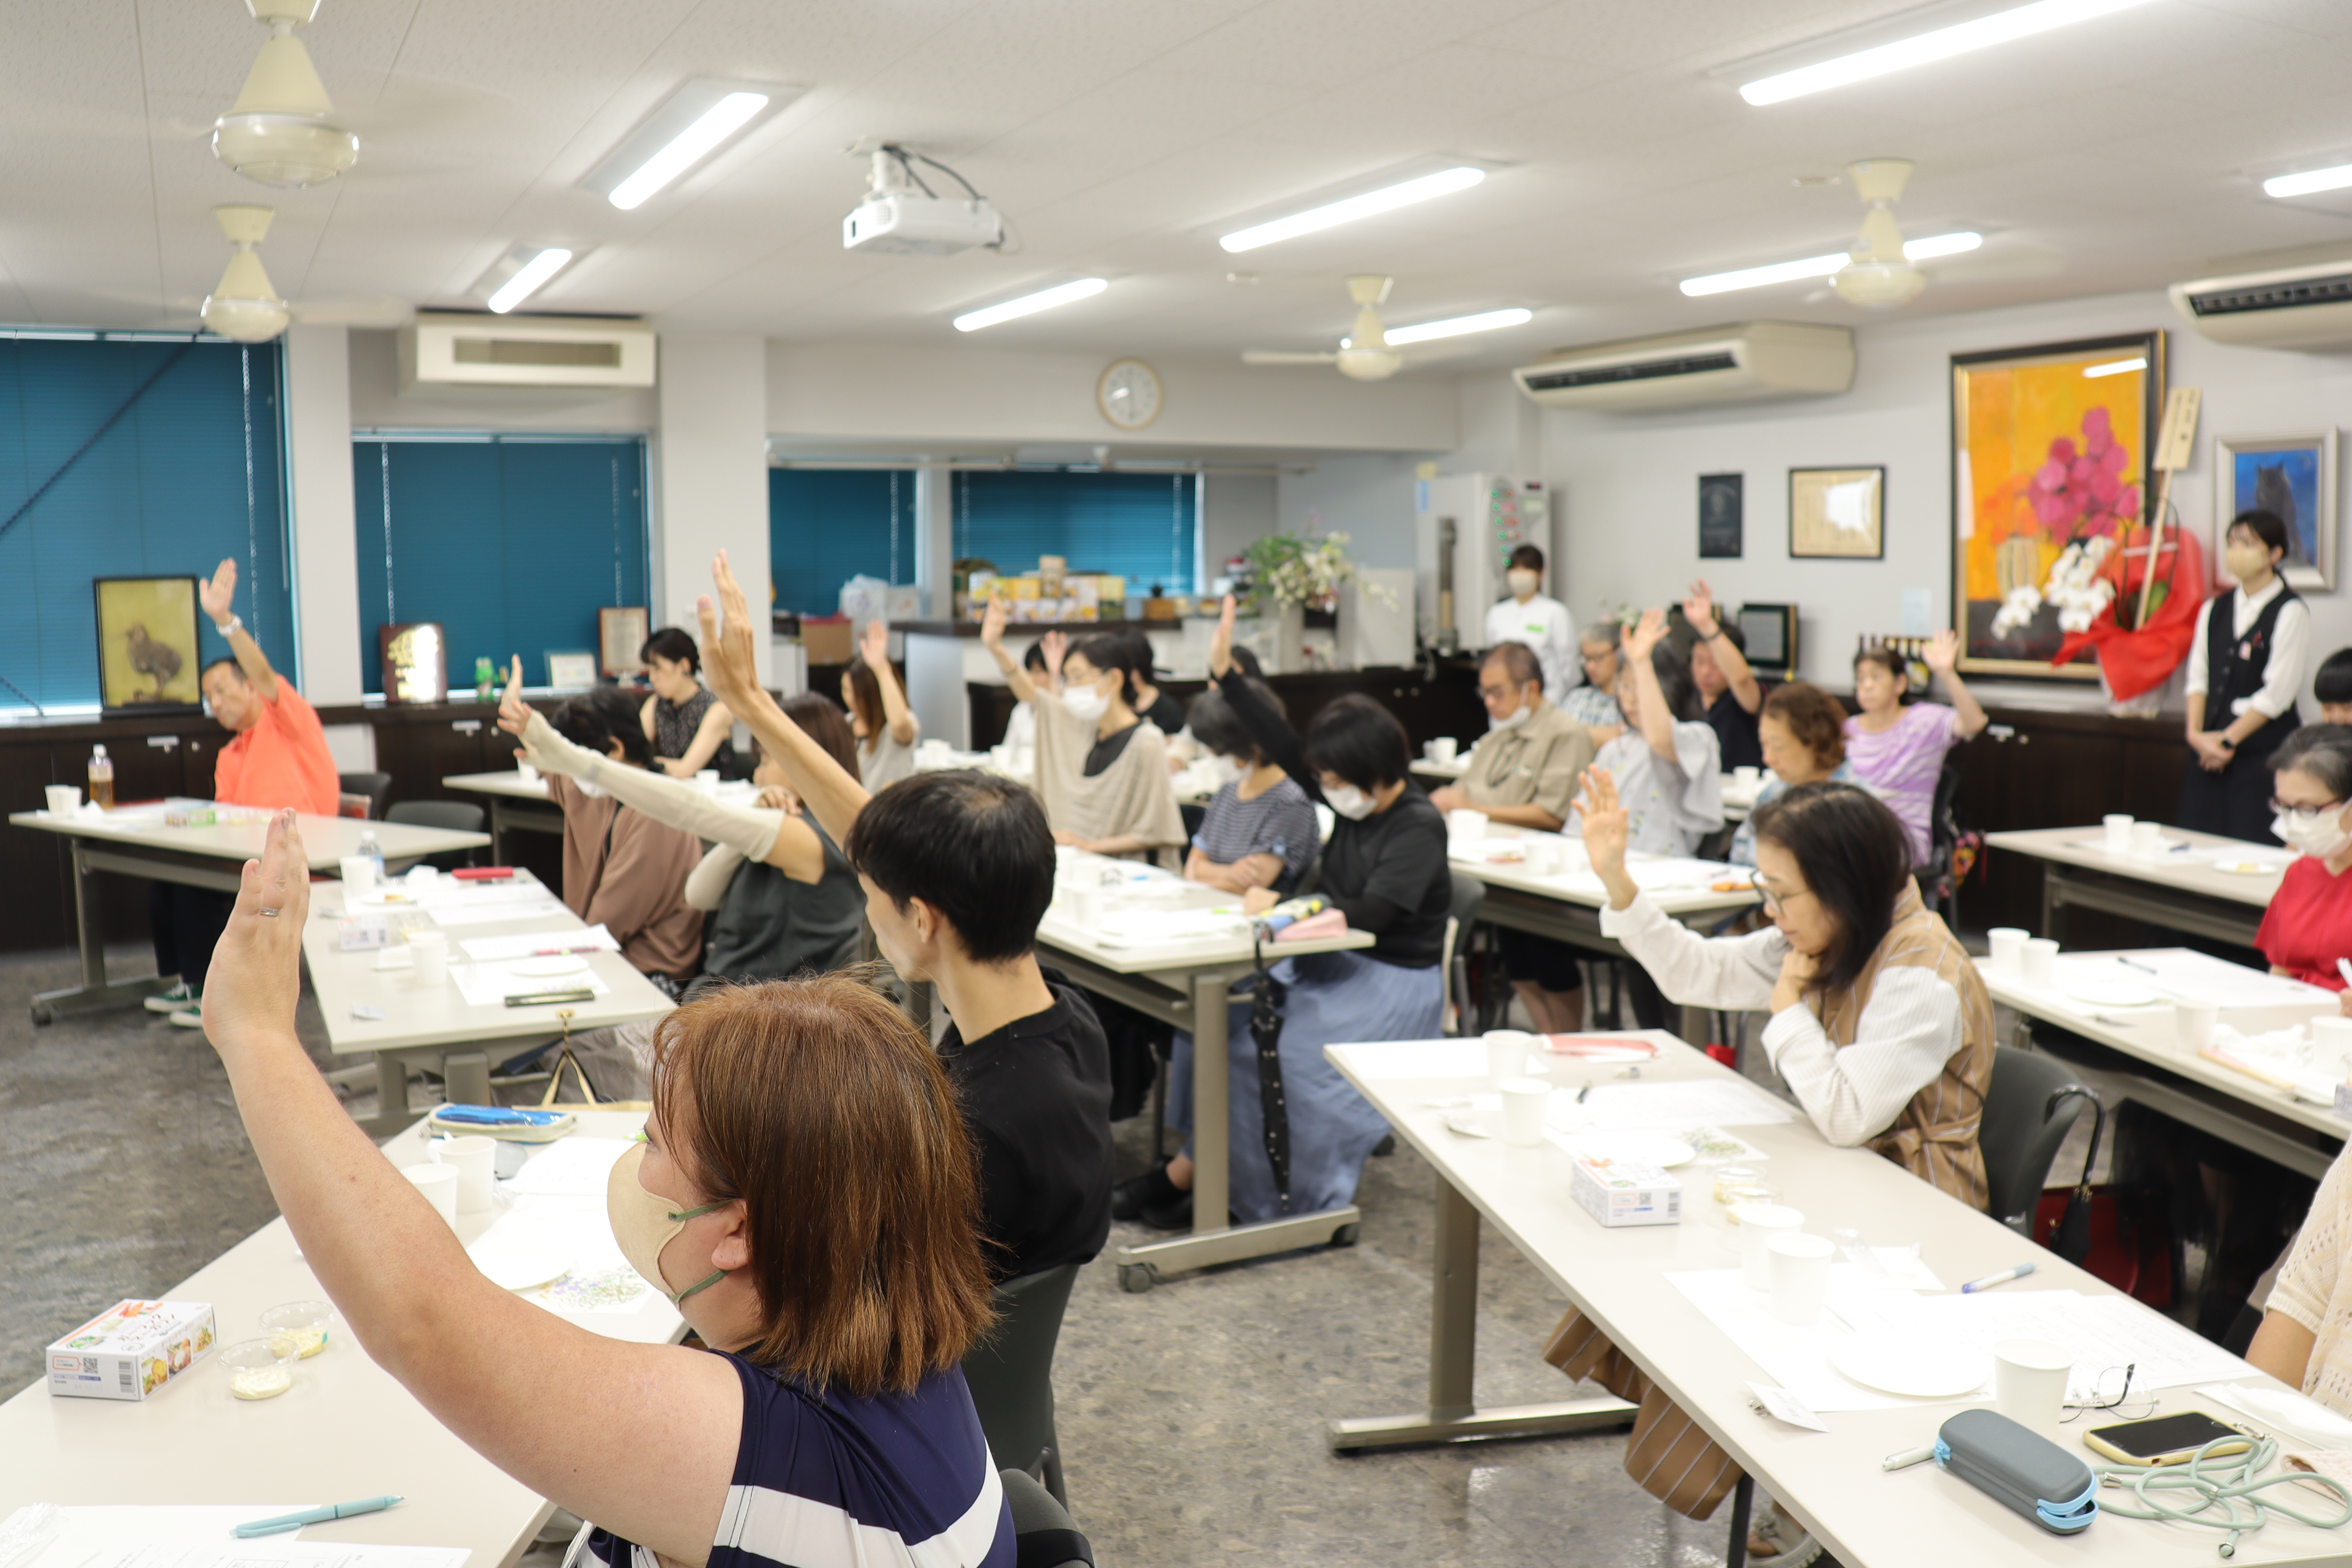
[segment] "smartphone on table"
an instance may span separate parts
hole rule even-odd
[[[2095,1452],[2119,1463],[2145,1466],[2163,1466],[2185,1463],[2201,1447],[2219,1439],[2234,1439],[2215,1449],[2212,1457],[2243,1453],[2254,1445],[2242,1431],[2198,1410],[2093,1428],[2084,1434],[2084,1444]]]

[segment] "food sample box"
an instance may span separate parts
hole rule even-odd
[[[206,1303],[131,1300],[121,1301],[47,1348],[48,1384],[51,1394],[141,1402],[185,1373],[215,1347],[216,1336],[213,1307]]]
[[[1679,1224],[1682,1187],[1678,1179],[1661,1168],[1600,1156],[1575,1158],[1571,1181],[1575,1200],[1602,1226],[1611,1227]]]

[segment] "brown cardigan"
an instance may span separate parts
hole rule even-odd
[[[604,923],[621,944],[622,954],[642,973],[665,974],[683,983],[698,970],[705,915],[685,901],[685,883],[702,856],[701,844],[690,834],[662,824],[608,797],[590,797],[571,778],[548,775],[550,797],[563,809],[562,894],[564,903],[586,923]]]

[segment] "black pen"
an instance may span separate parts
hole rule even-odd
[[[1577,1103],[1583,1103],[1591,1091],[1591,1084],[1588,1084],[1580,1089],[1575,1098]]]

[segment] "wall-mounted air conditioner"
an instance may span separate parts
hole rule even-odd
[[[2219,342],[2267,348],[2319,350],[2352,348],[2352,261],[2337,261],[2176,284],[2168,291],[2177,311],[2202,336]]]
[[[656,383],[656,337],[652,328],[637,321],[483,314],[421,313],[399,333],[399,383],[404,392],[416,385],[498,385],[595,388],[650,387]]]
[[[1763,321],[1557,351],[1543,361],[1512,372],[1520,390],[1538,404],[1563,408],[1659,409],[1736,400],[1837,394],[1850,388],[1855,362],[1852,331],[1843,327]]]

